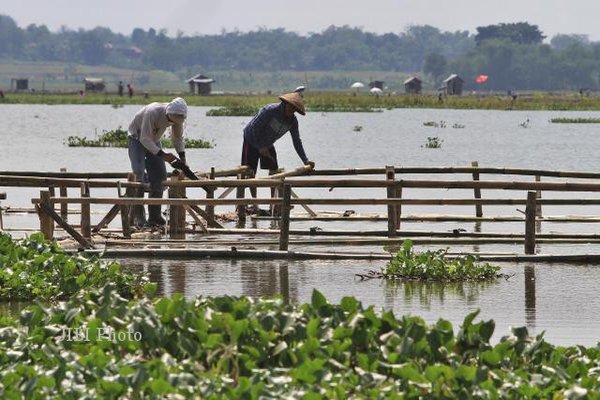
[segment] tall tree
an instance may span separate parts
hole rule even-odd
[[[477,33],[475,37],[475,42],[479,45],[488,40],[508,40],[515,43],[522,44],[540,44],[545,37],[539,29],[537,25],[532,25],[526,22],[521,22],[517,23],[503,23],[494,25],[490,25],[481,27],[477,27]]]

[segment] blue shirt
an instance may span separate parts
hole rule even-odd
[[[298,155],[305,164],[308,162],[300,137],[298,127],[298,121],[295,115],[286,118],[284,111],[286,105],[282,102],[265,105],[244,128],[244,138],[247,143],[256,148],[263,148],[270,147],[287,132],[291,134],[294,147]]]

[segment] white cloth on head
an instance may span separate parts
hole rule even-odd
[[[184,99],[180,97],[178,97],[169,102],[166,108],[167,115],[168,114],[176,114],[183,115],[185,118],[187,115],[187,105]]]
[[[128,129],[129,135],[140,141],[145,148],[153,154],[157,154],[160,149],[160,139],[168,127],[171,127],[171,136],[173,144],[177,152],[181,152],[185,150],[184,146],[183,131],[183,123],[176,123],[174,124],[167,119],[167,108],[170,103],[158,103],[154,102],[147,105],[137,112]]]

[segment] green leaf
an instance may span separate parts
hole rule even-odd
[[[324,295],[314,288],[312,294],[311,299],[311,303],[314,309],[317,310],[322,307],[328,304],[326,299]]]

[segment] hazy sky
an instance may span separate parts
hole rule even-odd
[[[375,33],[402,32],[407,26],[428,24],[446,31],[466,30],[474,32],[477,26],[506,22],[518,22],[525,21],[538,25],[548,38],[558,33],[569,33],[586,34],[593,40],[600,40],[600,0],[353,0],[171,0],[0,0],[0,14],[11,16],[21,28],[33,23],[44,24],[53,32],[64,26],[71,29],[83,28],[88,29],[98,26],[107,27],[114,31],[129,34],[135,28],[167,29],[169,35],[174,36],[179,30],[189,35],[220,33],[223,29],[230,31],[237,29],[244,32],[261,28],[281,28],[302,34],[321,31],[331,25],[347,25],[359,27]]]

